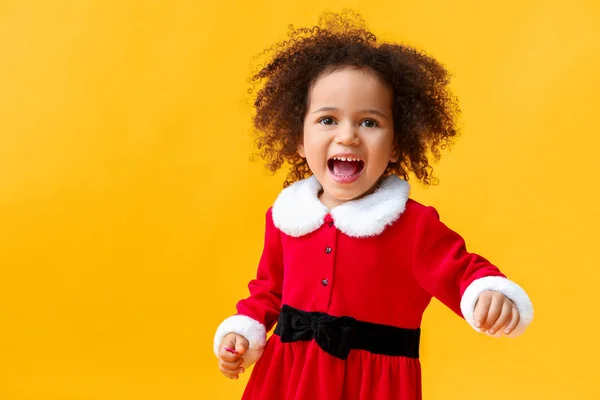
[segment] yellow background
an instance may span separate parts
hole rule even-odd
[[[283,175],[270,176],[259,163],[249,163],[251,108],[246,91],[251,58],[276,40],[285,39],[288,24],[313,25],[323,8],[323,1],[191,1],[16,0],[0,2],[0,400],[35,399],[237,399],[248,376],[233,382],[219,375],[211,349],[214,329],[246,292],[246,283],[254,275],[262,244],[264,213],[282,186]],[[516,340],[496,340],[476,334],[462,321],[436,301],[425,315],[422,349],[425,399],[600,399],[598,325],[600,262],[598,251],[599,200],[597,193],[599,134],[600,8],[597,1],[370,1],[327,1],[330,11],[350,7],[362,13],[376,35],[424,48],[454,72],[453,86],[461,101],[463,137],[436,169],[442,184],[426,190],[414,184],[413,198],[437,207],[446,223],[466,237],[470,249],[488,257],[528,291],[536,307],[536,319],[526,335]]]

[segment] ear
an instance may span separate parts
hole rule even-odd
[[[303,143],[300,143],[297,148],[297,151],[300,156],[300,157],[304,158],[306,157],[305,153],[305,149]]]
[[[395,146],[394,146],[390,155],[390,162],[394,163],[398,161],[399,159],[399,153],[396,148]]]

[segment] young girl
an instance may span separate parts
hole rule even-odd
[[[421,318],[433,295],[479,331],[494,335],[518,335],[532,321],[533,309],[527,294],[482,256],[467,252],[463,239],[439,220],[436,210],[409,199],[409,172],[426,185],[432,181],[430,162],[457,136],[456,119],[459,110],[448,88],[449,76],[440,63],[421,52],[402,45],[377,43],[375,36],[364,28],[358,16],[343,15],[324,16],[316,28],[291,30],[289,40],[276,46],[273,59],[253,77],[256,83],[262,83],[255,102],[258,146],[274,172],[286,162],[292,166],[283,190],[266,214],[265,243],[256,278],[249,283],[250,296],[237,304],[237,314],[226,319],[218,328],[213,345],[222,374],[233,379],[258,360],[242,398],[266,400],[398,399],[421,400],[419,344]],[[276,325],[275,332],[267,342],[266,334]]]

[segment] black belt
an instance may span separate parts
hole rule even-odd
[[[377,354],[415,358],[419,358],[419,349],[420,329],[408,329],[360,321],[350,317],[334,317],[324,313],[316,312],[307,312],[283,305],[274,333],[280,336],[281,342],[285,343],[314,340],[324,351],[340,359],[346,359],[351,349],[361,349]]]

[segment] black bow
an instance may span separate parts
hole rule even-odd
[[[356,320],[351,317],[334,317],[321,313],[311,313],[295,309],[284,304],[281,311],[277,328],[276,333],[280,335],[281,342],[288,343],[303,340],[314,340],[325,352],[338,358],[345,360],[350,352]]]

